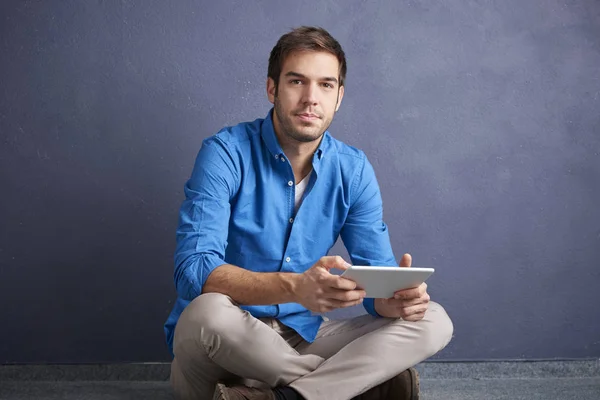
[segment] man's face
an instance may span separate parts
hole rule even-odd
[[[270,102],[274,104],[274,123],[276,131],[287,138],[300,142],[310,142],[320,139],[325,130],[329,127],[335,113],[339,108],[344,92],[344,87],[339,85],[339,62],[335,56],[326,52],[297,51],[288,55],[283,65],[277,89],[274,81],[269,77],[267,84],[267,90]]]

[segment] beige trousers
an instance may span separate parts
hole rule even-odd
[[[452,337],[453,324],[440,304],[431,302],[423,320],[414,322],[363,315],[348,320],[324,321],[313,344],[306,342],[294,331],[272,318],[258,319],[240,308],[227,296],[215,293],[200,295],[186,307],[179,319],[174,336],[174,358],[171,368],[171,382],[177,399],[211,400],[217,381],[234,382],[243,378],[245,383],[254,382],[270,387],[289,385],[309,400],[348,400],[387,380],[433,355],[445,347]]]

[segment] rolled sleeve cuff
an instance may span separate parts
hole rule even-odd
[[[218,267],[227,263],[221,258],[217,256],[207,254],[202,256],[202,263],[199,272],[200,293],[209,275]]]
[[[191,301],[200,295],[207,279],[214,269],[226,263],[223,259],[217,256],[209,254],[205,254],[199,255],[195,254],[179,265],[178,269],[181,273],[176,273],[176,285],[178,294],[185,300]]]
[[[373,298],[365,298],[363,301],[363,305],[366,311],[370,314],[376,317],[380,317],[382,316],[378,314],[375,309],[374,303],[375,299]]]

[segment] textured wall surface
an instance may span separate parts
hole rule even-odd
[[[104,362],[169,360],[162,329],[175,297],[172,277],[177,211],[201,140],[224,126],[265,116],[270,107],[264,90],[268,55],[280,35],[301,24],[324,26],[343,44],[349,65],[345,100],[330,130],[335,137],[364,150],[374,165],[383,194],[385,216],[397,256],[410,251],[416,266],[434,266],[437,270],[429,281],[431,296],[445,306],[455,323],[455,339],[436,359],[531,359],[600,357],[600,74],[600,3],[594,0],[474,1],[327,1],[139,1],[103,2],[12,0],[0,6],[0,362]],[[361,313],[354,308],[335,315]],[[339,243],[331,253],[345,253]]]

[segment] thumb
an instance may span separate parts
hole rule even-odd
[[[344,271],[350,267],[351,265],[345,261],[342,257],[338,256],[323,256],[319,261],[319,265],[324,268],[328,271],[332,269],[336,269]]]
[[[412,256],[410,254],[406,253],[407,254],[404,254],[400,262],[400,267],[411,267],[412,260]]]

